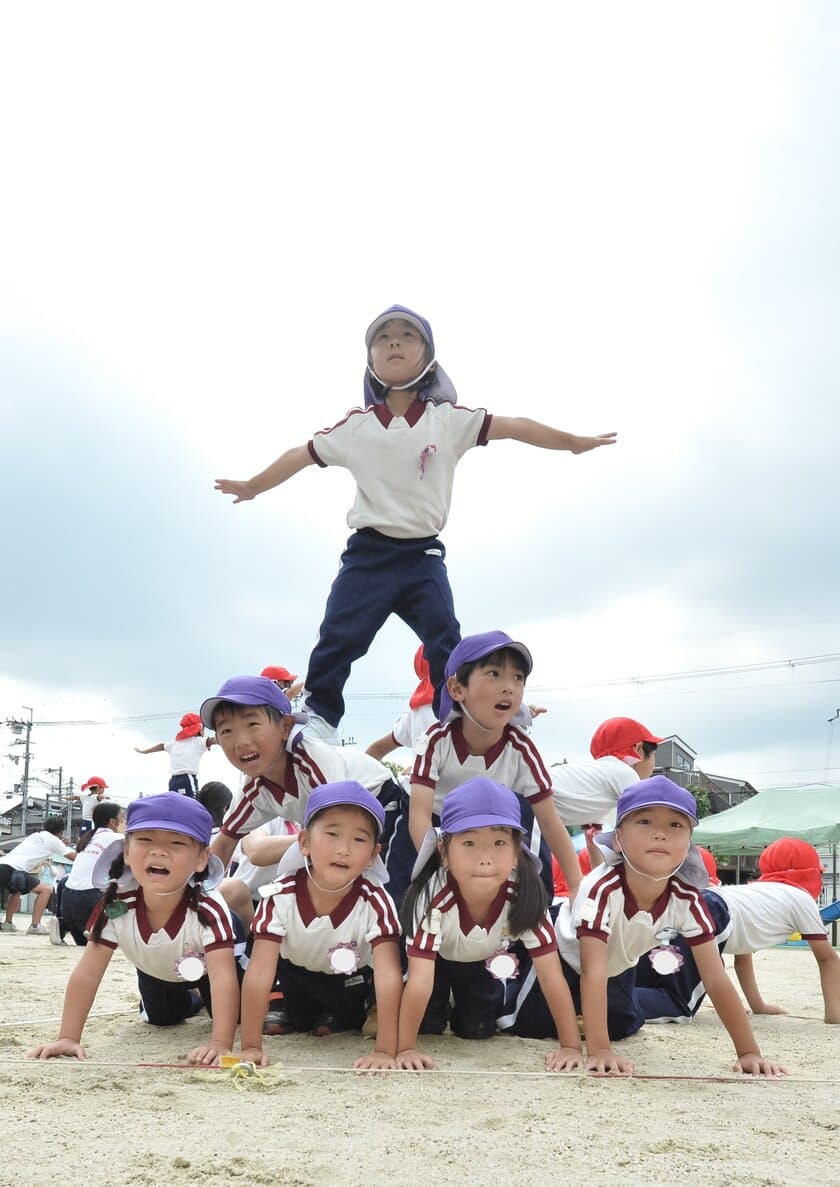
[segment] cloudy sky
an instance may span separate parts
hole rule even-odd
[[[425,312],[462,403],[587,433],[618,430],[619,445],[580,458],[498,442],[463,459],[444,540],[463,633],[501,627],[535,651],[530,697],[550,708],[534,734],[549,762],[584,758],[595,725],[621,713],[689,742],[704,770],[748,779],[760,787],[840,780],[840,738],[827,723],[840,703],[837,586],[838,165],[840,12],[833,3],[713,5],[430,2],[418,8],[360,5],[83,4],[6,7],[0,19],[0,96],[5,114],[0,303],[0,478],[3,512],[0,655],[0,719],[34,716],[34,728],[33,776],[62,765],[65,779],[103,774],[121,799],[166,787],[167,760],[131,750],[174,736],[178,719],[230,676],[279,662],[303,673],[344,539],[353,483],[345,472],[309,468],[284,487],[238,507],[212,489],[215,476],[246,477],[359,402],[365,325],[395,300]],[[387,731],[413,686],[413,635],[392,620],[350,678],[344,736],[364,744]],[[0,792],[20,777],[10,732],[0,728]],[[233,778],[222,757],[213,755],[201,777]]]

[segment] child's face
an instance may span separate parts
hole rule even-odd
[[[628,814],[621,822],[616,834],[621,851],[633,867],[643,874],[659,878],[666,876],[680,866],[686,857],[691,842],[692,826],[690,819],[682,813],[664,806],[655,806],[639,809]]]
[[[140,830],[126,834],[124,857],[134,876],[146,893],[167,894],[177,890],[185,885],[193,874],[206,868],[209,849],[194,838],[179,832],[160,829]]]
[[[285,750],[285,745],[294,722],[292,717],[284,717],[279,721],[272,720],[263,706],[241,706],[234,710],[222,707],[217,711],[214,724],[216,738],[229,762],[250,778],[269,774]]]
[[[329,808],[318,814],[309,827],[301,832],[298,837],[301,852],[310,859],[313,874],[320,885],[327,889],[336,889],[357,878],[379,853],[380,847],[377,841],[377,830],[373,818],[362,809],[348,805]]]
[[[482,827],[451,835],[446,846],[441,848],[442,861],[460,888],[465,892],[494,893],[510,876],[519,854],[519,847],[510,828]]]
[[[448,688],[452,699],[465,705],[469,713],[479,724],[487,729],[502,728],[514,718],[521,705],[525,688],[526,678],[522,670],[506,659],[503,663],[480,664],[470,673],[465,686],[460,684],[455,676],[449,679]]]
[[[416,328],[402,319],[394,319],[379,330],[370,345],[370,362],[375,374],[386,387],[398,386],[409,382],[421,373],[427,361],[427,349],[425,341]]]

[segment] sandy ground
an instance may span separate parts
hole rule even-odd
[[[361,1075],[342,1072],[367,1045],[360,1037],[267,1039],[275,1070],[271,1091],[251,1086],[238,1091],[227,1073],[138,1066],[143,1063],[177,1063],[210,1031],[206,1014],[168,1032],[139,1023],[133,968],[115,954],[85,1032],[88,1061],[26,1062],[25,1053],[35,1043],[56,1036],[64,985],[81,952],[74,947],[54,948],[46,938],[0,933],[0,1090],[4,1181],[22,1187],[62,1182],[94,1187],[112,1183],[212,1187],[233,1183],[294,1185],[475,1184],[497,1187],[546,1182],[669,1184],[691,1182],[762,1187],[794,1183],[840,1184],[840,1027],[825,1027],[816,965],[808,949],[775,949],[756,957],[757,976],[766,998],[789,1009],[789,1016],[754,1019],[762,1050],[788,1065],[791,1075],[784,1083],[681,1078],[731,1076],[729,1039],[708,1005],[689,1027],[648,1027],[621,1046],[635,1061],[639,1077],[624,1081],[540,1074],[549,1044],[502,1037],[476,1044],[445,1037],[424,1044],[438,1062],[439,1072]]]

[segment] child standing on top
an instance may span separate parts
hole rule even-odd
[[[127,807],[125,842],[119,837],[99,856],[93,879],[108,886],[88,923],[88,943],[66,987],[59,1039],[30,1051],[29,1058],[47,1059],[57,1056],[87,1057],[81,1043],[83,1029],[100,984],[114,951],[119,947],[136,968],[145,1018],[153,1025],[169,1026],[185,1020],[206,1005],[213,1018],[212,1037],[189,1052],[189,1063],[214,1064],[232,1048],[239,1009],[239,985],[234,956],[235,927],[223,899],[207,886],[221,875],[213,866],[208,849],[213,821],[204,807],[194,800],[171,792],[134,801]]]
[[[203,724],[199,715],[191,712],[185,714],[180,720],[180,729],[173,741],[159,743],[145,749],[134,747],[136,752],[143,755],[165,751],[169,756],[171,769],[168,790],[195,798],[199,791],[198,776],[199,764],[208,749],[215,744],[216,740],[213,736],[205,737]]]
[[[485,1039],[496,1034],[496,1018],[502,1011],[503,983],[516,974],[519,959],[527,949],[562,1047],[545,1058],[549,1070],[569,1070],[584,1063],[571,996],[560,966],[544,887],[537,873],[536,859],[527,847],[516,795],[485,776],[467,781],[447,796],[442,806],[440,831],[431,829],[424,840],[401,912],[408,937],[408,977],[400,1012],[397,1066],[409,1069],[434,1068],[432,1058],[416,1049],[417,1033],[442,1034],[448,1022],[460,1038]],[[450,994],[455,1000],[450,1012]]]
[[[615,831],[598,837],[606,861],[585,878],[574,901],[561,904],[556,927],[559,948],[572,993],[582,1010],[588,1055],[586,1069],[601,1073],[633,1073],[633,1063],[611,1049],[611,1041],[637,1032],[645,1019],[634,999],[635,966],[646,954],[654,968],[666,975],[678,971],[681,960],[672,940],[681,934],[691,949],[712,1001],[733,1042],[737,1057],[734,1069],[748,1074],[774,1076],[785,1070],[762,1056],[737,993],[726,973],[716,945],[716,926],[699,890],[708,880],[704,864],[691,845],[692,828],[698,823],[695,797],[662,775],[639,782],[621,794],[617,804]],[[547,1023],[544,1008],[542,1025],[536,1024],[539,989],[534,987],[518,1013],[517,1034],[539,1037]]]
[[[261,1045],[268,998],[276,976],[283,993],[284,1022],[272,1032],[310,1031],[319,1038],[340,1030],[361,1029],[374,989],[378,1013],[376,1050],[353,1064],[360,1069],[394,1068],[402,977],[398,947],[400,931],[395,905],[380,882],[379,839],[386,815],[376,798],[358,783],[348,781],[322,785],[308,798],[303,831],[281,862],[275,882],[261,889],[263,900],[253,920],[254,945],[243,985],[241,1057],[263,1066],[269,1063]]]
[[[330,739],[344,712],[343,690],[353,662],[365,653],[389,615],[394,612],[416,633],[423,644],[435,689],[441,688],[445,661],[461,635],[444,562],[445,548],[437,536],[447,521],[456,464],[469,448],[506,438],[543,448],[581,453],[615,442],[615,433],[580,437],[525,418],[500,417],[454,404],[455,391],[436,359],[432,330],[425,318],[397,304],[376,318],[366,331],[367,365],[364,382],[366,409],[354,408],[339,423],[316,433],[308,443],[292,448],[248,481],[217,479],[215,488],[244,502],[288,480],[308,465],[338,465],[351,470],[358,492],[347,522],[354,531],[343,554],[305,680],[306,707],[314,715],[308,731]]]

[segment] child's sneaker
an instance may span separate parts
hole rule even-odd
[[[332,1034],[335,1026],[335,1018],[331,1015],[325,1013],[320,1015],[316,1020],[312,1031],[312,1035],[319,1038],[326,1037]]]
[[[47,936],[49,933],[47,929],[40,923],[36,925],[32,924],[27,928],[26,934]]]
[[[49,919],[48,928],[49,936],[51,945],[60,946],[66,946],[65,942],[60,933],[60,922],[58,917],[54,916]]]
[[[3,921],[0,925],[0,930],[7,932],[17,932],[19,930],[13,921]]]

